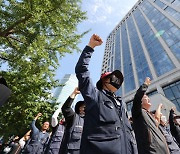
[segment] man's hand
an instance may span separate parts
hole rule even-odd
[[[79,87],[76,87],[73,92],[70,96],[73,100],[77,94],[80,94],[80,92],[78,88]]]
[[[78,88],[79,87],[76,87],[73,92],[75,95],[80,94],[80,92]]]
[[[158,123],[157,122],[158,126],[160,124],[160,120],[162,115],[161,109],[162,111],[163,104],[161,102],[158,106],[158,108],[156,110],[155,115],[155,119],[156,119]]]
[[[100,38],[101,37],[96,34],[93,34],[90,39],[88,46],[91,46],[89,47],[93,48],[97,46],[100,46],[103,42],[104,41]]]
[[[38,113],[34,120],[37,120],[41,115],[42,117],[42,113]]]
[[[172,107],[171,109],[174,113],[176,109],[175,108],[175,107]]]
[[[149,77],[146,77],[144,84],[146,84],[148,87],[151,83],[151,81]]]

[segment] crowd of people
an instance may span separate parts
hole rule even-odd
[[[78,88],[75,88],[71,95],[67,99],[61,108],[59,108],[53,113],[51,122],[52,130],[51,134],[48,132],[50,125],[49,121],[45,121],[40,130],[36,126],[36,121],[43,114],[39,112],[31,124],[31,129],[20,139],[17,137],[13,137],[7,145],[1,152],[5,154],[59,154],[139,154],[180,154],[180,116],[176,115],[174,107],[171,109],[169,115],[169,121],[167,118],[162,112],[162,105],[161,103],[155,111],[151,111],[151,103],[149,98],[146,94],[148,87],[151,83],[150,77],[146,77],[144,82],[137,91],[134,97],[132,109],[132,117],[128,116],[125,103],[123,102],[121,98],[116,95],[116,91],[121,87],[124,79],[123,74],[118,70],[103,73],[95,86],[93,85],[88,68],[89,63],[95,47],[101,45],[103,42],[99,35],[93,34],[88,44],[84,49],[79,59],[75,68],[75,72],[79,82]],[[81,93],[84,100],[76,103],[74,111],[72,105],[72,104],[76,96]],[[64,118],[57,120],[61,110]]]

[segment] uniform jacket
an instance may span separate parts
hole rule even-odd
[[[68,154],[79,153],[81,140],[82,133],[83,129],[84,121],[84,117],[80,116],[82,115],[77,114],[73,111],[71,107],[73,100],[73,99],[69,97],[66,101],[62,107],[62,112],[65,118],[66,124],[65,132],[64,134],[63,141],[61,145],[60,154]]]
[[[79,88],[83,97],[85,102],[86,102],[85,119],[82,137],[81,146],[81,154],[133,154],[137,153],[137,150],[135,138],[134,139],[132,128],[129,122],[127,117],[127,113],[125,109],[125,106],[121,99],[117,97],[113,94],[103,90],[101,91],[96,88],[93,84],[90,78],[90,73],[88,69],[88,65],[92,54],[94,50],[90,46],[86,46],[81,55],[75,69],[76,75],[79,81]]]
[[[53,132],[52,130],[52,135],[48,145],[48,147],[46,151],[46,154],[59,154],[59,151],[63,137],[64,133],[65,126],[62,124],[58,124],[57,126],[52,128]]]
[[[168,147],[171,154],[180,154],[180,147],[179,149],[178,144],[174,137],[172,136],[170,131],[167,127],[160,124],[159,127],[164,136],[165,136]]]
[[[31,125],[32,132],[31,139],[29,141],[28,145],[26,145],[26,147],[23,153],[28,154],[43,154],[45,152],[49,139],[49,133],[45,132],[46,133],[41,132],[35,125],[36,120],[33,120],[32,124]]]

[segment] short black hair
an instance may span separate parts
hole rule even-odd
[[[86,103],[83,101],[78,101],[75,106],[75,111],[78,115],[79,113],[79,108]]]

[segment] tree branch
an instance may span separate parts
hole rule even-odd
[[[24,43],[22,42],[16,38],[12,36],[8,36],[8,38],[10,38],[20,43]]]
[[[0,31],[0,36],[5,37],[6,37],[10,34],[14,33],[14,32],[13,28],[22,23],[28,20],[32,15],[27,15],[29,16],[26,16],[21,19],[17,21],[13,24],[10,26],[5,30],[1,32]]]
[[[11,61],[8,59],[0,56],[0,59],[8,61]]]

